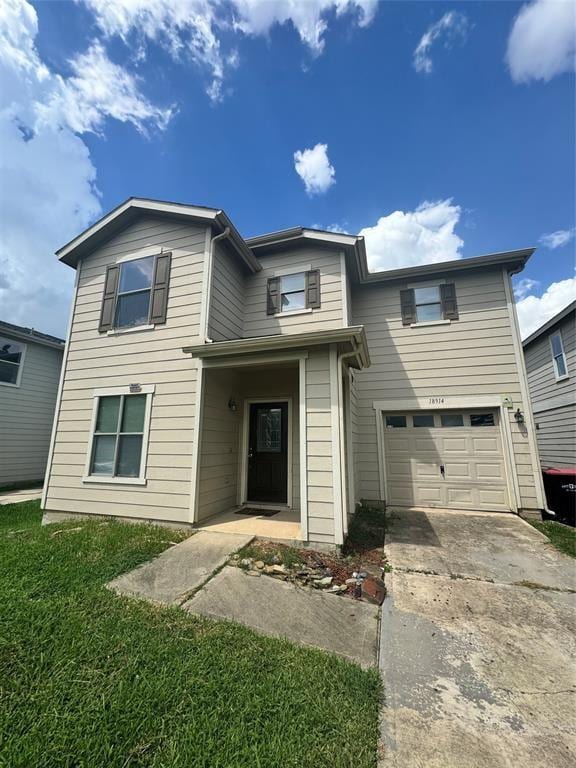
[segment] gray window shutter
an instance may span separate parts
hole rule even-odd
[[[320,270],[311,270],[306,273],[306,304],[307,308],[321,308],[320,283]]]
[[[156,258],[154,276],[154,281],[151,292],[150,311],[150,316],[149,320],[151,324],[162,324],[166,322],[169,283],[171,259],[171,253],[163,253]]]
[[[416,310],[414,289],[405,289],[400,291],[400,292],[402,323],[405,326],[417,322],[417,317]]]
[[[103,333],[111,330],[114,326],[114,318],[117,292],[120,269],[119,265],[112,265],[107,267],[104,286],[104,292],[103,296],[99,326],[99,332]]]
[[[455,288],[455,284],[451,283],[440,285],[440,290],[443,314],[444,319],[458,320],[459,316]]]
[[[279,278],[269,278],[267,285],[267,315],[273,315],[280,311],[280,296],[279,292],[280,282]]]

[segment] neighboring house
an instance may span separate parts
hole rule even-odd
[[[64,340],[29,329],[0,321],[0,486],[38,481],[39,485],[44,480],[64,349]]]
[[[576,300],[523,341],[524,353],[541,463],[544,468],[576,467]]]
[[[131,198],[58,251],[61,261],[77,270],[77,283],[43,506],[48,520],[79,512],[195,524],[240,506],[280,509],[294,522],[294,539],[329,545],[342,543],[351,513],[360,499],[385,500],[390,504],[495,511],[538,510],[545,506],[509,274],[522,271],[532,249],[379,273],[368,273],[363,237],[298,228],[244,240],[224,212],[220,210]]]

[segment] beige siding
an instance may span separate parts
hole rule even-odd
[[[508,411],[520,489],[522,506],[528,509],[538,508],[528,433],[516,425],[512,411],[519,407],[526,410],[521,396],[520,377],[514,353],[512,330],[508,312],[503,278],[500,270],[485,270],[448,277],[456,286],[460,319],[449,324],[408,327],[401,325],[400,291],[405,285],[395,282],[356,287],[352,299],[353,323],[365,326],[372,363],[371,368],[359,372],[356,377],[358,404],[358,431],[355,445],[359,469],[359,496],[367,498],[379,498],[380,491],[375,411],[372,402],[379,400],[406,400],[439,396],[448,397],[486,395],[511,397],[515,409]]]
[[[278,334],[297,333],[341,327],[346,324],[343,315],[343,285],[340,254],[336,251],[306,248],[259,256],[263,269],[248,278],[246,282],[244,332],[244,337],[254,337]],[[308,312],[291,315],[267,316],[267,279],[288,268],[295,273],[311,268],[320,270],[321,290],[321,308]]]
[[[46,503],[46,510],[96,513],[179,521],[189,521],[191,459],[195,412],[197,368],[195,362],[182,352],[182,346],[198,340],[201,305],[205,240],[205,228],[147,216],[124,230],[84,260],[80,269],[77,301],[72,324],[68,359]],[[152,403],[146,486],[83,483],[95,389],[135,383],[156,385]],[[106,267],[125,255],[155,247],[173,252],[166,323],[151,330],[108,336],[97,332]]]
[[[19,388],[0,385],[0,485],[27,481],[42,480],[45,472],[62,360],[63,351],[14,338],[15,342],[26,345],[26,349]],[[0,335],[12,339],[9,333],[0,329]]]
[[[334,512],[334,487],[331,400],[329,348],[315,348],[310,350],[306,365],[307,438],[306,442],[308,462],[307,482],[308,502],[308,537],[311,542],[333,543],[335,539]]]
[[[241,411],[232,412],[228,407],[229,398],[237,391],[237,375],[233,370],[205,370],[204,375],[204,392],[203,421],[201,434],[199,470],[198,519],[202,520],[236,506],[237,502],[239,474],[239,440],[241,421]]]
[[[575,313],[573,312],[524,348],[527,375],[535,421],[538,426],[537,437],[541,462],[543,466],[563,467],[576,466],[576,334]],[[558,331],[561,332],[569,377],[558,382],[555,377],[550,341],[550,336]]]
[[[214,250],[209,328],[209,337],[214,341],[220,341],[243,337],[245,288],[245,281],[253,278],[246,277],[238,256],[230,253],[217,241]]]

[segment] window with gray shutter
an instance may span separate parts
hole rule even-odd
[[[106,273],[99,328],[100,333],[111,330],[153,324],[161,324],[166,322],[166,318],[171,257],[171,253],[164,253],[157,256],[150,256],[132,260],[109,266]]]
[[[450,283],[440,285],[440,291],[443,314],[444,319],[457,320],[459,319],[459,315],[456,296],[455,285],[456,284]]]
[[[321,305],[320,270],[311,270],[306,272],[302,272],[268,279],[267,288],[267,311],[268,315],[283,313],[297,312],[306,309],[319,309]]]
[[[400,291],[401,308],[402,324],[406,326],[414,323],[417,321],[416,314],[416,309],[414,289],[405,289]]]

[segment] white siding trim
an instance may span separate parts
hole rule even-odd
[[[27,346],[26,344],[18,339],[12,339],[6,335],[1,338],[5,338],[8,341],[14,341],[22,347],[22,351],[20,360],[18,366],[17,379],[15,383],[5,382],[0,382],[0,386],[12,387],[13,388],[20,388],[26,354]]]
[[[257,356],[252,356],[239,358],[230,357],[226,359],[215,359],[197,358],[203,360],[203,364],[205,368],[235,368],[240,366],[257,365],[269,363],[272,364],[279,362],[283,362],[304,359],[308,357],[308,351],[298,351],[296,352],[276,355],[272,354],[268,355],[264,354]]]
[[[208,337],[209,329],[210,307],[210,298],[212,278],[212,254],[211,239],[212,233],[210,227],[207,227],[205,234],[204,263],[202,287],[202,299],[200,315],[199,331],[199,335],[203,343]]]
[[[303,541],[308,541],[308,500],[307,453],[307,404],[306,381],[306,357],[301,356],[299,360],[299,414],[300,468],[300,479],[301,537]]]
[[[63,356],[53,421],[48,457],[41,502],[41,509],[45,510],[49,482],[52,466],[54,449],[59,419],[63,387],[68,359],[71,331],[77,300],[80,269],[83,261],[79,260],[76,269],[74,289],[71,307],[69,314],[65,346]]]
[[[524,409],[524,421],[528,434],[528,440],[535,484],[537,502],[540,509],[546,509],[546,503],[543,482],[537,450],[537,442],[535,429],[524,357],[511,284],[511,277],[508,269],[504,268],[502,272],[513,342],[514,353],[518,370],[520,387]]]
[[[398,400],[389,400],[373,401],[373,408],[383,411],[412,410],[417,410],[424,409],[429,410],[466,409],[475,409],[488,407],[497,408],[501,406],[503,401],[501,396],[487,395],[470,395],[466,396],[450,396],[442,397],[438,396],[413,398]]]
[[[272,503],[266,503],[270,506],[276,506],[292,508],[293,498],[293,433],[292,396],[286,396],[270,397],[262,396],[253,398],[244,398],[244,404],[243,421],[241,437],[240,488],[240,504],[251,504],[251,500],[247,499],[248,475],[248,460],[250,417],[250,405],[257,403],[288,403],[287,466],[287,502],[283,504],[272,505]],[[255,506],[264,502],[254,502]]]
[[[197,522],[198,508],[198,493],[200,484],[199,479],[201,438],[203,426],[204,386],[204,364],[202,359],[198,359],[197,364],[197,390],[194,415],[194,439],[192,447],[191,474],[190,488],[189,521],[193,523]]]
[[[303,273],[311,271],[313,269],[312,265],[304,265],[295,270],[293,266],[292,267],[288,267],[273,269],[271,276],[274,277],[278,277],[294,275]]]
[[[349,317],[348,294],[348,287],[347,283],[348,279],[347,273],[345,256],[344,252],[341,252],[340,257],[342,288],[342,307],[343,325],[347,327],[350,325]]]
[[[121,264],[125,262],[133,261],[151,256],[158,256],[167,250],[157,245],[152,246],[147,246],[133,252],[117,258],[115,262],[117,264]]]
[[[339,371],[337,347],[332,343],[329,354],[330,368],[330,388],[331,410],[333,474],[334,478],[333,486],[334,496],[334,532],[336,545],[342,545],[344,541],[343,517],[342,482],[342,457],[340,447],[341,438],[340,431],[340,406],[338,394],[338,385]]]

